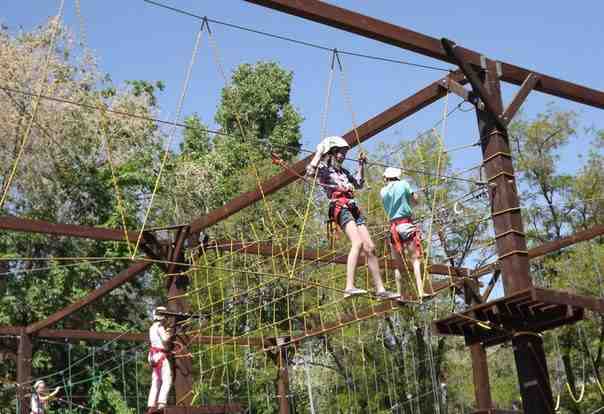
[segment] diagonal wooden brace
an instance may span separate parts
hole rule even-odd
[[[531,72],[524,81],[512,101],[505,110],[501,118],[503,122],[507,125],[509,124],[517,112],[520,107],[524,102],[530,93],[535,87],[539,81],[539,77]]]

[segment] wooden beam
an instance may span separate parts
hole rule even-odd
[[[75,312],[99,299],[113,290],[131,280],[151,266],[154,263],[145,261],[138,261],[115,277],[107,281],[100,287],[96,289],[80,300],[69,305],[63,309],[51,315],[45,319],[27,326],[26,333],[31,334],[56,323]]]
[[[446,92],[441,86],[442,79],[429,85],[415,94],[393,106],[359,126],[356,130],[351,130],[342,137],[353,147],[365,141],[398,122],[410,116],[444,96]],[[287,170],[275,175],[262,183],[256,190],[244,193],[228,202],[223,206],[212,211],[208,214],[197,219],[191,223],[190,233],[196,233],[220,221],[225,219],[260,200],[264,196],[271,194],[300,178],[297,174],[304,175],[307,164],[312,160],[312,155],[290,166],[292,171]],[[448,75],[459,82],[463,82],[463,75],[458,71]],[[356,134],[358,131],[358,140]]]
[[[22,218],[11,216],[2,216],[0,219],[0,229],[5,230],[46,234],[60,236],[66,236],[91,239],[105,241],[125,241],[126,235],[123,230],[86,226],[57,223],[53,223],[45,221]],[[131,242],[137,242],[138,232],[127,232],[128,237]]]
[[[101,332],[70,329],[42,329],[36,333],[36,337],[51,339],[58,339],[72,341],[81,341],[98,342],[105,341],[128,342],[148,342],[148,333],[116,332]],[[236,337],[226,336],[212,336],[190,335],[190,344],[201,345],[218,345],[222,344],[246,346],[262,348],[267,342],[268,338],[249,337],[241,336]],[[0,333],[14,329],[20,329],[17,327],[0,327]]]
[[[450,92],[455,94],[460,97],[466,101],[471,103],[475,105],[479,105],[481,107],[478,109],[483,109],[483,105],[472,92],[468,90],[460,83],[447,77],[446,79],[442,81],[442,87],[446,89]]]
[[[205,247],[206,251],[211,250],[216,250],[226,252],[246,253],[271,257],[293,257],[296,252],[296,247],[281,248],[269,242],[253,242],[226,240],[213,240]],[[346,264],[348,254],[337,254],[336,252],[313,249],[302,248],[298,253],[298,258],[302,260],[331,263]],[[467,268],[456,268],[441,264],[431,264],[428,269],[428,273],[456,277],[466,277],[470,275],[471,270]],[[389,259],[379,259],[380,268],[394,269],[396,265],[396,261]],[[363,258],[361,257],[358,264],[363,265]]]
[[[604,314],[604,299],[590,296],[578,295],[560,291],[538,288],[532,288],[532,299],[547,303],[551,303],[564,305],[586,309],[588,309],[600,314]]]
[[[372,305],[364,309],[359,309],[353,313],[347,314],[336,320],[325,323],[321,323],[318,327],[309,330],[305,330],[303,334],[290,338],[287,344],[294,344],[308,338],[326,334],[348,325],[382,315],[394,311],[402,309],[410,303],[400,302],[393,300],[387,300],[377,305]],[[433,284],[433,290],[435,294],[452,286],[448,283],[444,282]],[[411,297],[408,302],[412,302]]]
[[[221,405],[191,406],[169,406],[161,410],[157,410],[153,412],[150,411],[151,414],[215,414],[238,413],[244,412],[246,408],[239,404],[224,404],[226,405]]]
[[[317,0],[245,0],[245,1],[284,12],[293,15],[353,33],[446,62],[455,63],[447,55],[443,49],[439,39],[386,22]],[[604,109],[604,93],[600,91],[552,77],[504,62],[500,62],[501,80],[511,83],[521,85],[531,72],[541,79],[535,89],[541,92],[598,108]],[[459,48],[459,52],[465,61],[474,66],[481,66],[481,53],[469,49]]]
[[[505,110],[501,118],[503,122],[507,125],[509,124],[517,112],[520,107],[537,84],[539,81],[539,77],[531,73],[525,80],[511,102]]]
[[[596,225],[591,228],[586,230],[580,231],[570,236],[565,237],[558,240],[547,242],[535,248],[530,249],[528,252],[529,259],[537,258],[580,242],[587,241],[596,237],[604,235],[604,225]],[[498,268],[498,261],[481,267],[471,272],[471,277],[479,277],[492,272]]]
[[[500,119],[500,113],[499,106],[495,100],[494,95],[488,91],[479,77],[469,63],[464,60],[461,54],[458,53],[456,44],[447,39],[443,38],[441,41],[444,49],[447,54],[460,68],[470,83],[474,91],[480,98],[484,106],[484,110],[490,115],[492,119],[502,131],[505,131],[506,127]]]
[[[501,272],[498,268],[492,276],[482,296],[482,302],[486,302],[490,296],[491,293],[496,284],[499,279]]]

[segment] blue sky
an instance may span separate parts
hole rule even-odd
[[[604,33],[601,17],[604,13],[604,2],[592,0],[580,2],[576,8],[567,2],[553,2],[508,0],[504,7],[485,2],[409,2],[348,0],[331,3],[438,38],[446,37],[495,59],[511,63],[604,91],[602,38]],[[161,118],[172,120],[200,21],[146,3],[142,0],[81,0],[87,43],[99,59],[100,67],[118,84],[130,79],[161,80],[168,86],[160,96]],[[313,148],[318,141],[330,61],[329,53],[220,26],[211,25],[226,70],[230,72],[239,64],[272,59],[294,73],[292,101],[305,119],[302,127],[304,147]],[[450,65],[368,39],[240,1],[163,0],[165,4],[185,9],[210,18],[344,50],[449,68]],[[347,56],[342,57],[356,122],[361,123],[442,76],[441,72]],[[198,113],[206,124],[211,126],[223,83],[205,35],[194,67],[183,114]],[[0,21],[13,31],[34,29],[57,12],[59,1],[7,0],[0,11]],[[377,142],[398,142],[401,138],[412,139],[418,132],[427,130],[442,117],[444,99],[373,138],[364,148],[371,150]],[[550,101],[560,109],[578,111],[583,125],[604,128],[603,111],[538,93],[532,93],[523,107],[525,114],[532,116],[546,109]],[[449,148],[475,142],[478,135],[474,111],[458,112],[448,120],[445,146]],[[328,121],[328,134],[343,134],[352,128],[351,114],[347,107],[340,78],[336,75]],[[588,141],[583,137],[565,149],[560,165],[564,171],[575,171],[582,163],[578,156],[586,151]],[[454,169],[476,166],[482,159],[478,148],[453,153]],[[80,30],[75,10],[75,0],[66,0],[64,21],[78,35]],[[516,86],[504,86],[504,101],[509,103]],[[449,99],[449,109],[460,101],[455,95]]]
[[[600,18],[604,11],[604,2],[582,2],[580,7],[572,7],[567,3],[547,2],[508,1],[505,8],[492,6],[485,2],[469,2],[458,4],[438,2],[407,2],[347,0],[331,3],[436,37],[444,36],[495,59],[512,63],[604,91],[602,41],[604,31]],[[199,24],[197,20],[136,0],[123,1],[111,0],[99,1],[81,0],[88,45],[99,58],[100,66],[117,83],[130,79],[163,80],[168,87],[160,98],[163,119],[173,118]],[[329,71],[329,53],[220,26],[211,25],[227,72],[241,63],[263,60],[275,60],[294,73],[292,100],[305,119],[302,129],[305,147],[314,147],[320,134],[320,122]],[[344,50],[445,67],[450,65],[368,39],[240,1],[165,0],[165,4],[185,9],[199,15]],[[441,72],[347,56],[343,56],[344,69],[356,121],[361,123],[441,76]],[[223,82],[213,58],[212,51],[205,36],[195,64],[183,114],[198,113],[206,124],[211,125]],[[58,11],[59,1],[22,0],[5,3],[0,15],[0,21],[15,31],[19,29],[30,30]],[[442,116],[444,101],[441,101],[382,133],[371,142],[392,142],[401,138],[411,138],[430,127]],[[602,111],[533,92],[523,108],[526,114],[533,115],[544,110],[547,102],[554,102],[559,108],[580,111],[582,123],[603,128]],[[474,113],[458,112],[449,119],[445,143],[449,147],[475,142],[477,133]],[[328,121],[328,133],[341,134],[351,129],[352,119],[344,97],[341,79],[336,75]],[[455,167],[462,168],[477,164],[480,159],[479,150],[475,148],[455,154]],[[75,10],[75,0],[66,0],[64,22],[78,34],[80,29]],[[578,146],[572,146],[564,154],[565,165],[572,169],[577,167]],[[505,100],[510,101],[516,86],[505,86]],[[460,100],[453,95],[449,101],[450,108]]]

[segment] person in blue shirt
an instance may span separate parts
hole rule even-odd
[[[390,238],[392,255],[397,265],[397,284],[400,294],[400,273],[407,273],[408,267],[406,257],[410,258],[417,285],[419,300],[423,297],[430,296],[424,292],[420,261],[422,255],[421,234],[417,226],[413,223],[412,214],[412,207],[417,204],[418,197],[407,181],[401,179],[401,170],[397,168],[387,167],[383,174],[385,185],[380,192],[385,211],[390,221]]]
[[[363,188],[364,181],[364,167],[367,160],[362,154],[359,158],[359,170],[355,176],[342,166],[350,145],[341,137],[332,136],[324,139],[318,146],[315,155],[307,167],[307,176],[315,177],[330,201],[328,216],[330,222],[340,227],[348,237],[351,242],[351,246],[347,261],[347,275],[344,296],[349,297],[366,293],[365,290],[355,287],[355,273],[361,251],[365,254],[369,270],[372,275],[377,298],[383,300],[400,298],[397,294],[386,290],[381,277],[378,260],[374,252],[375,246],[372,240],[359,207],[354,197],[354,190]]]

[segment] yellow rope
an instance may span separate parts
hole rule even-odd
[[[174,126],[171,131],[164,152],[163,157],[158,174],[157,175],[154,186],[148,206],[146,210],[141,228],[139,232],[132,256],[134,257],[138,250],[140,243],[154,200],[156,194],[159,188],[159,185],[166,162],[170,153],[170,148],[175,134],[176,126]],[[177,106],[174,124],[178,122],[184,102],[185,97],[187,92],[193,68],[199,48],[201,37],[203,30],[203,24],[197,34],[190,62],[186,73],[182,91]]]

